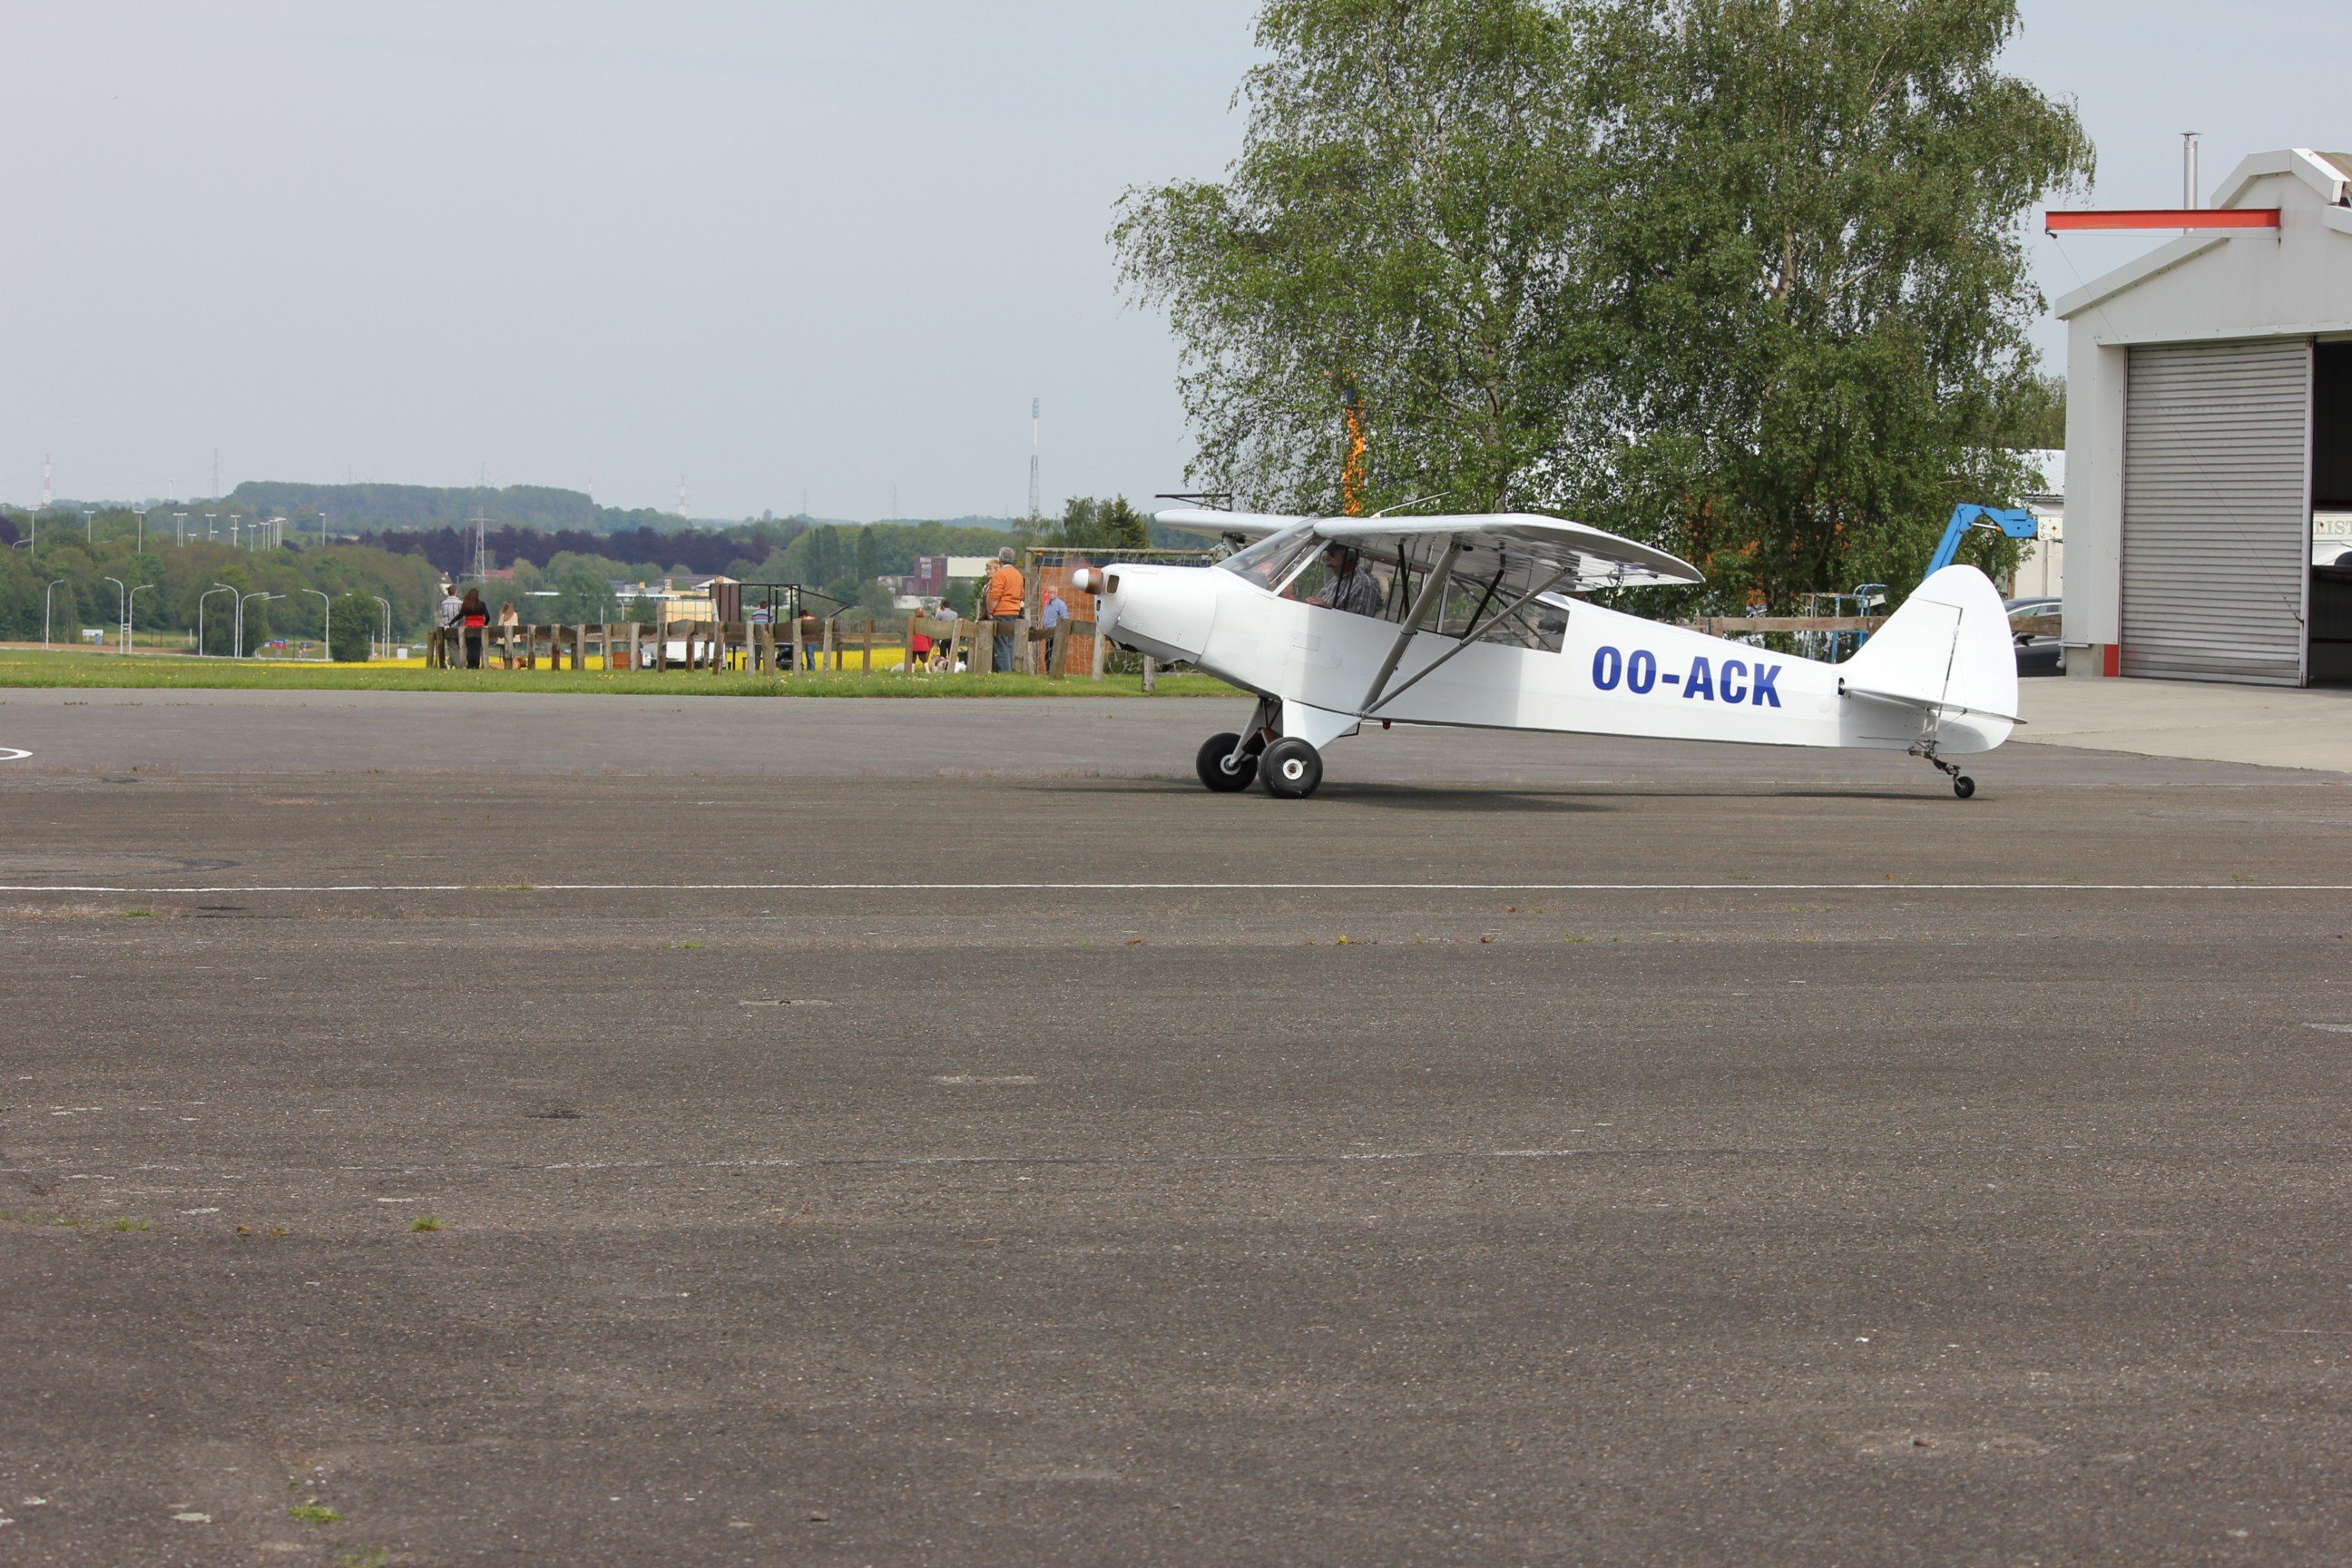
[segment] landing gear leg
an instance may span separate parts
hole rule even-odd
[[[1248,725],[1240,732],[1220,732],[1206,740],[1196,755],[1196,773],[1205,786],[1215,793],[1233,793],[1246,789],[1256,779],[1260,753],[1266,748],[1269,735],[1279,718],[1279,706],[1273,700],[1261,698]]]
[[[1940,772],[1949,776],[1956,797],[1965,800],[1971,798],[1975,791],[1975,784],[1971,778],[1961,772],[1958,766],[1941,758],[1931,748],[1919,753]]]

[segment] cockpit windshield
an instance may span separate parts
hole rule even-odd
[[[1287,579],[1295,575],[1301,563],[1313,556],[1318,543],[1311,523],[1300,523],[1267,536],[1216,563],[1220,568],[1238,574],[1263,588],[1278,591]]]
[[[1406,601],[1391,591],[1397,568],[1384,561],[1376,561],[1355,550],[1321,538],[1310,522],[1272,535],[1217,563],[1282,597],[1380,619],[1401,620]]]

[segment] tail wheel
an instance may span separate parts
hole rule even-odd
[[[1271,743],[1258,761],[1258,772],[1269,794],[1280,798],[1300,799],[1311,795],[1319,785],[1323,770],[1318,752],[1305,741],[1287,737]]]
[[[1222,732],[1207,738],[1196,755],[1196,771],[1202,784],[1213,792],[1230,793],[1246,790],[1258,774],[1259,762],[1255,744],[1245,752],[1236,765],[1231,759],[1240,737],[1234,732]]]

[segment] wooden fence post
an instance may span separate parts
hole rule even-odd
[[[1154,657],[1147,654],[1143,658],[1141,682],[1141,692],[1146,695],[1153,694],[1155,690],[1155,679],[1157,672],[1157,662]]]
[[[836,647],[835,628],[837,616],[827,616],[823,623],[823,665],[829,672],[839,673],[839,651]]]
[[[1092,640],[1090,679],[1095,682],[1100,682],[1105,679],[1108,644],[1107,638],[1102,633],[1099,622],[1096,622]]]
[[[870,675],[873,669],[875,623],[875,617],[869,614],[864,627],[862,665],[863,672]]]

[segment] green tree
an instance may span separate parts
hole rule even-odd
[[[2092,151],[2074,111],[1999,68],[2019,25],[2016,0],[1614,0],[1594,38],[1610,68],[1587,81],[1590,109],[1621,117],[1604,147],[1611,212],[1591,269],[1631,375],[1614,384],[1605,415],[1624,435],[1587,505],[1682,548],[1726,588],[1783,594],[1872,579],[1908,588],[1954,501],[2010,500],[2030,482],[2013,443],[2050,400],[2025,334],[2042,302],[2027,274],[2020,219],[2036,202],[2088,176]]]
[[[1066,503],[1062,517],[1041,537],[1041,542],[1056,545],[1119,549],[1149,548],[1149,522],[1121,495],[1108,500],[1095,498],[1070,498]]]
[[[1244,504],[1338,511],[1351,404],[1369,443],[1367,496],[1389,503],[1440,492],[1455,510],[1497,509],[1542,500],[1544,470],[1570,456],[1570,417],[1601,353],[1577,266],[1600,194],[1573,16],[1541,0],[1271,0],[1261,11],[1255,41],[1266,58],[1242,83],[1249,114],[1243,152],[1223,182],[1183,182],[1125,194],[1112,237],[1129,294],[1168,310],[1181,353],[1181,393],[1200,445],[1192,477],[1235,493]]]
[[[381,626],[380,608],[372,598],[348,594],[333,601],[329,651],[332,659],[339,662],[363,662],[370,658],[374,637]]]
[[[808,531],[802,542],[802,569],[804,574],[802,580],[814,584],[822,584],[833,582],[842,574],[844,565],[837,530],[833,525],[820,525]]]
[[[1691,555],[1727,597],[1914,577],[1953,500],[2009,500],[2025,481],[2012,446],[2047,427],[2047,396],[2023,333],[2040,302],[2025,272],[2019,219],[2034,204],[2087,176],[2091,150],[2072,110],[1998,68],[2018,26],[2017,0],[1267,0],[1256,33],[1265,60],[1244,79],[1245,144],[1225,179],[1129,191],[1111,235],[1129,295],[1167,310],[1181,353],[1181,391],[1199,444],[1191,477],[1258,507],[1339,510],[1351,413],[1368,445],[1359,500],[1373,507],[1438,495],[1451,510],[1536,507],[1586,516]]]
[[[551,621],[566,625],[600,623],[614,619],[618,612],[609,579],[601,572],[583,565],[575,565],[548,577],[548,585],[555,589],[556,598],[538,602],[547,607],[541,612]]]

